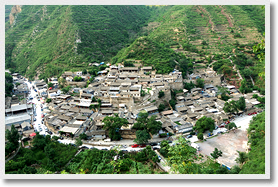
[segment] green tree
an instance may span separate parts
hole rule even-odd
[[[61,91],[65,94],[67,94],[71,88],[71,86],[68,86],[61,89]]]
[[[19,144],[20,135],[18,134],[18,130],[13,126],[15,125],[12,125],[10,130],[7,129],[5,132],[5,137],[8,141],[8,142],[5,146],[5,155],[8,155],[14,151],[18,148]]]
[[[104,125],[103,128],[109,131],[109,136],[111,139],[112,140],[120,140],[121,138],[120,132],[119,132],[121,127],[124,126],[125,128],[128,124],[128,123],[127,119],[121,118],[117,115],[119,114],[114,114],[114,116],[106,116],[103,120]]]
[[[48,88],[53,87],[53,83],[51,82],[48,83]]]
[[[190,83],[184,83],[184,89],[186,89],[190,92],[193,87],[194,89],[195,85],[191,80]]]
[[[217,149],[216,147],[215,150],[210,154],[215,160],[220,157],[222,156],[222,151]]]
[[[83,143],[80,137],[75,140],[75,145],[78,147],[82,145]]]
[[[264,174],[265,172],[265,120],[265,111],[253,117],[251,121],[250,122],[248,130],[248,142],[251,143],[251,150],[247,153],[248,159],[242,167],[242,169],[239,174]]]
[[[87,140],[87,135],[84,133],[83,133],[79,135],[80,139]]]
[[[242,94],[245,94],[252,91],[249,87],[248,89],[247,83],[245,79],[244,78],[241,82],[241,85],[239,89]]]
[[[160,151],[159,151],[164,157],[168,157],[169,148],[170,146],[167,140],[162,140],[160,143]]]
[[[230,130],[234,128],[237,128],[236,124],[233,122],[230,123],[226,125],[225,124],[225,129],[226,127],[229,131]]]
[[[259,97],[258,94],[253,94],[252,98],[258,99],[257,98]]]
[[[225,102],[223,109],[225,112],[226,113],[230,113],[228,114],[234,113],[238,113],[238,106],[236,101],[233,100],[229,102]]]
[[[236,162],[239,163],[241,167],[240,167],[241,169],[243,165],[248,159],[248,157],[246,152],[243,152],[237,151],[239,155],[238,158],[235,159]]]
[[[201,117],[203,118],[198,119],[198,121],[197,121],[195,126],[194,127],[193,126],[194,130],[198,131],[198,133],[202,133],[207,130],[209,130],[211,133],[215,128],[214,120],[213,119],[209,117],[209,118],[205,116]]]
[[[36,150],[44,150],[44,146],[45,147],[47,143],[45,138],[37,132],[35,138],[34,137],[32,144],[33,142],[33,148]]]
[[[147,94],[146,93],[142,88],[141,90],[141,97],[143,97]]]
[[[188,63],[188,68],[193,68],[193,63],[189,62],[191,63]]]
[[[218,87],[218,94],[222,95],[221,96],[221,99],[225,101],[227,101],[229,98],[230,97],[226,95],[229,94],[228,88],[224,87]]]
[[[13,79],[11,75],[9,73],[5,72],[5,95],[7,96],[11,96],[11,93],[14,87],[13,83]]]
[[[158,108],[158,111],[161,112],[166,108],[164,104],[160,104]]]
[[[177,172],[181,174],[187,174],[198,173],[198,166],[195,162],[194,164],[194,160],[196,156],[196,149],[188,145],[184,138],[180,137],[178,140],[177,144],[174,146],[170,146],[169,148],[167,162],[171,165],[171,169],[175,172]]]
[[[257,54],[257,58],[258,57],[260,62],[263,66],[263,68],[261,68],[261,73],[260,71],[259,76],[263,78],[264,81],[265,79],[265,39],[262,39],[260,44],[259,42],[258,44],[253,46],[253,52]],[[262,34],[265,35],[265,33]]]
[[[156,116],[151,116],[151,118],[148,118],[148,113],[139,112],[138,116],[136,124],[135,122],[132,128],[137,130],[144,130],[149,134],[153,134],[151,135],[158,133],[158,132],[162,127],[162,123],[160,121],[156,121]],[[142,131],[140,135],[144,134],[142,133]],[[146,137],[145,135],[144,137]]]
[[[202,45],[208,45],[206,41],[204,39],[202,42]]]
[[[54,143],[50,143],[48,144],[44,147],[44,151],[48,158],[50,159],[54,159],[54,158],[56,155],[55,145],[52,144]]]
[[[197,82],[196,86],[200,88],[204,88],[204,79],[198,78],[196,82]]]
[[[17,129],[16,129],[14,125],[12,125],[11,128],[11,130],[9,130],[7,129],[5,133],[5,138],[11,143],[15,145],[16,145],[20,144],[18,142],[20,138],[20,136]]]
[[[59,138],[58,136],[53,136],[52,139],[57,141]]]
[[[203,133],[198,133],[197,137],[199,140],[203,140],[204,138],[203,137]]]
[[[59,85],[62,89],[63,88],[66,82],[67,81],[63,78],[61,76],[58,80]]]
[[[134,64],[132,62],[126,61],[124,63],[124,67],[134,67]]]
[[[175,99],[171,99],[169,102],[169,103],[173,109],[175,109],[176,101]]]
[[[83,75],[87,74],[87,70],[85,69],[83,69],[82,73]]]
[[[245,98],[244,97],[240,97],[238,101],[237,102],[237,106],[239,110],[245,111],[246,107]]]
[[[166,94],[162,91],[159,91],[159,96],[157,97],[161,98]]]
[[[146,129],[142,130],[137,130],[136,133],[136,139],[135,137],[134,142],[138,143],[139,144],[146,144],[149,142],[147,141],[151,139],[150,135],[147,131]]]
[[[46,101],[46,103],[49,103],[53,100],[51,98],[47,98]]]

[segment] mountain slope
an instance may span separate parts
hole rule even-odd
[[[243,72],[249,84],[251,85],[251,79],[249,75],[252,75],[257,86],[260,79],[258,75],[260,66],[259,62],[252,50],[252,46],[256,43],[260,42],[263,38],[262,33],[264,29],[264,22],[259,22],[264,20],[264,10],[261,9],[261,6],[213,6],[209,5],[205,6],[168,6],[164,12],[145,27],[143,29],[145,33],[145,38],[138,43],[138,40],[128,47],[122,50],[114,57],[112,62],[119,62],[130,59],[148,61],[146,58],[145,49],[152,48],[152,51],[160,50],[161,46],[169,50],[174,51],[180,55],[159,55],[155,53],[149,56],[149,61],[154,61],[147,64],[153,64],[158,71],[162,68],[169,71],[173,68],[171,58],[175,58],[176,61],[180,61],[177,56],[181,57],[184,65],[182,69],[186,69],[187,63],[197,61],[208,65],[214,60],[226,59],[230,56],[240,56],[237,60],[237,68],[241,70],[248,69],[249,73]],[[235,77],[233,67],[229,67],[225,66],[226,70],[231,73],[225,75],[228,79]],[[227,80],[231,83],[240,85],[240,80]],[[144,46],[141,52],[138,46]],[[155,62],[161,62],[161,68]],[[155,50],[153,43],[158,44]],[[150,45],[148,46],[146,41],[151,41]],[[251,17],[256,13],[257,17]],[[183,61],[186,61],[185,66]]]
[[[37,77],[43,78],[59,74],[67,70],[82,70],[92,62],[110,61],[114,63],[118,63],[128,60],[135,60],[140,61],[145,65],[152,65],[161,73],[167,73],[178,67],[183,71],[183,76],[187,75],[187,63],[192,62],[200,62],[208,65],[215,60],[226,59],[230,56],[246,79],[250,86],[252,77],[256,84],[262,78],[258,76],[259,69],[264,65],[259,64],[255,53],[253,53],[252,46],[263,39],[264,25],[264,10],[259,6],[218,6],[214,5],[164,6],[48,6],[37,5],[39,6],[20,6],[20,12],[15,13],[13,23],[7,27],[8,22],[6,22],[6,68],[25,74],[30,78]],[[233,68],[225,66],[225,72],[232,72],[230,75],[226,74],[227,80],[232,78],[236,79]],[[239,80],[231,80],[231,83],[240,85]],[[222,71],[223,67],[218,70]]]
[[[45,78],[51,76],[60,74],[66,70],[76,70],[82,68],[87,67],[89,62],[106,60],[110,58],[135,37],[140,28],[147,20],[150,14],[152,8],[144,6],[49,6],[26,6],[21,7],[22,11],[18,15],[10,27],[6,31],[6,67],[26,75],[31,78],[40,75],[40,78]]]

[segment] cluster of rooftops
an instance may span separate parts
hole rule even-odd
[[[106,138],[108,134],[103,128],[104,124],[102,121],[106,116],[110,116],[117,114],[122,118],[127,119],[129,123],[128,127],[122,127],[120,130],[126,138],[135,137],[135,132],[132,128],[140,111],[148,112],[149,116],[156,115],[156,120],[162,123],[161,133],[169,132],[174,133],[182,133],[191,131],[197,120],[203,116],[211,117],[217,126],[233,116],[227,115],[223,110],[225,102],[216,97],[217,89],[215,86],[207,84],[204,88],[194,88],[190,91],[183,89],[183,92],[177,94],[175,98],[177,102],[176,106],[170,110],[158,112],[158,107],[154,103],[150,102],[150,98],[156,98],[160,90],[170,93],[171,84],[182,81],[181,73],[177,71],[173,72],[168,75],[158,75],[149,67],[137,68],[139,67],[126,67],[110,66],[109,71],[100,73],[95,79],[96,81],[92,83],[86,88],[73,88],[70,93],[76,93],[79,95],[74,97],[70,95],[59,95],[52,98],[52,102],[47,105],[45,120],[48,128],[54,131],[59,131],[72,134],[74,136],[84,133],[90,138],[96,139],[98,138],[102,139]],[[252,94],[248,94],[244,95],[240,94],[234,86],[226,86],[231,92],[233,96],[232,100],[237,100],[243,95],[246,100],[247,109],[252,109],[259,102],[252,99]],[[150,91],[145,97],[141,95],[141,90]],[[100,107],[98,102],[91,102],[94,97],[101,100]],[[97,107],[90,109],[92,105]]]

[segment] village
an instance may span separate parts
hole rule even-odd
[[[125,67],[122,65],[108,65],[105,70],[99,71],[93,82],[89,84],[90,74],[82,74],[82,71],[78,72],[64,72],[61,77],[52,77],[47,80],[53,84],[50,88],[44,80],[31,82],[17,73],[12,74],[15,86],[13,92],[13,97],[6,98],[5,113],[6,118],[5,123],[8,130],[13,123],[22,134],[24,138],[29,138],[35,135],[34,132],[39,132],[44,135],[53,134],[63,137],[78,138],[80,134],[86,134],[88,140],[95,141],[111,141],[107,130],[103,129],[104,123],[101,121],[107,116],[112,116],[117,113],[120,118],[128,119],[128,126],[120,128],[120,133],[123,140],[134,140],[136,137],[136,130],[132,128],[140,112],[146,112],[150,117],[156,115],[156,121],[162,122],[162,128],[157,135],[155,135],[151,138],[172,138],[168,135],[182,135],[187,136],[193,129],[197,120],[204,116],[212,118],[214,120],[216,128],[221,128],[226,132],[225,125],[237,115],[254,113],[262,111],[255,106],[261,103],[252,97],[255,92],[242,95],[235,86],[225,84],[221,79],[222,75],[218,75],[212,68],[208,68],[202,71],[195,72],[186,79],[182,79],[182,73],[176,69],[167,75],[157,74],[155,70],[150,66],[146,67],[138,64],[134,67]],[[238,101],[240,97],[244,97],[246,104],[246,111],[239,111],[238,114],[227,114],[223,109],[225,102],[219,96],[218,86],[226,87],[229,91],[230,100]],[[204,88],[195,87],[190,90],[184,89],[184,82],[190,82],[195,83],[201,77],[204,81]],[[66,93],[62,93],[58,79],[62,79],[63,86],[70,86],[70,90]],[[174,99],[177,102],[173,108],[169,103],[170,99]],[[163,111],[159,111],[159,107],[162,103],[165,106]],[[89,65],[96,66],[101,66],[102,64],[95,63]],[[173,98],[171,92],[175,92],[175,98]],[[210,135],[204,134],[205,138]]]

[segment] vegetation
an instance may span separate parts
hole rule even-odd
[[[61,91],[65,94],[67,94],[71,88],[71,86],[68,86],[61,89]]]
[[[103,128],[109,131],[109,136],[111,139],[112,140],[120,140],[121,138],[120,132],[119,131],[122,126],[126,126],[125,127],[129,124],[128,123],[127,119],[121,118],[117,115],[119,114],[114,114],[114,116],[107,116],[103,119],[103,123],[105,124]]]
[[[222,151],[217,149],[216,147],[215,150],[210,154],[215,160],[220,157],[222,156]]]
[[[203,116],[203,117],[197,120],[196,125],[192,128],[199,133],[202,133],[206,131],[207,130],[209,130],[211,133],[215,128],[214,120],[211,118],[209,118],[205,116]]]
[[[162,173],[155,169],[152,163],[159,162],[159,161],[155,153],[150,146],[148,146],[140,152],[134,154],[130,153],[124,153],[121,151],[114,150],[108,151],[104,151],[96,149],[90,150],[85,150],[75,157],[69,165],[65,169],[66,172],[72,174],[77,174],[81,173],[86,174],[157,174]],[[115,156],[117,156],[118,160],[114,160]]]
[[[246,108],[245,98],[243,97],[239,97],[241,98],[237,101],[231,100],[233,101],[227,102],[225,102],[223,110],[226,112],[224,113],[229,113],[229,114],[233,113],[237,113],[240,111],[238,110],[244,111]]]
[[[51,140],[50,136],[48,135],[45,137],[37,133],[32,143],[32,148],[28,149],[22,148],[19,152],[16,157],[9,161],[5,165],[5,170],[6,174],[31,174],[40,173],[37,171],[41,170],[46,171],[42,173],[45,173],[48,171],[53,172],[57,171],[61,171],[62,169],[74,155],[78,151],[74,146],[61,144],[54,140]],[[32,166],[37,164],[36,168]]]
[[[11,93],[14,87],[13,82],[13,78],[9,73],[5,72],[5,97],[9,96],[10,97],[12,96]]]
[[[252,121],[250,123],[248,130],[249,139],[248,142],[251,143],[251,148],[250,153],[249,151],[247,155],[248,159],[242,167],[242,171],[241,169],[240,174],[264,174],[265,172],[265,112],[263,112],[253,117]]]
[[[140,144],[143,143],[141,142],[147,143],[150,138],[151,140],[150,134],[154,135],[155,134],[162,128],[162,123],[158,121],[154,120],[156,119],[156,116],[151,116],[151,118],[148,118],[148,113],[144,113],[140,112],[138,115],[137,122],[135,123],[134,124],[132,128],[137,130],[136,133],[136,138],[134,141]]]
[[[76,82],[80,82],[84,79],[82,78],[83,77],[75,76],[73,80],[74,81]]]
[[[48,88],[53,87],[53,83],[51,82],[48,83]]]
[[[196,86],[200,88],[204,88],[204,79],[198,78],[200,79],[197,79],[196,83],[197,82]]]
[[[55,75],[60,75],[65,71],[85,71],[89,63],[95,62],[108,61],[115,63],[127,62],[131,64],[136,60],[140,60],[143,65],[151,65],[160,73],[169,73],[175,68],[179,68],[182,72],[183,77],[193,72],[193,62],[198,62],[217,60],[223,64],[218,68],[227,74],[232,71],[231,67],[222,62],[224,56],[235,49],[235,56],[248,52],[248,60],[253,62],[249,69],[253,72],[262,71],[264,63],[256,63],[260,60],[250,55],[262,53],[257,50],[252,51],[251,47],[263,37],[264,23],[264,10],[257,6],[210,6],[206,5],[198,6],[183,6],[179,5],[171,6],[68,6],[39,5],[34,6],[24,5],[12,26],[6,21],[5,53],[6,68],[12,72],[17,71],[32,78],[38,74],[41,79]],[[259,76],[252,77],[260,88],[264,86]],[[222,14],[229,14],[229,19]],[[252,39],[245,37],[252,34]],[[232,22],[233,26],[225,27]],[[45,44],[49,43],[56,44],[51,46]],[[246,70],[246,78],[250,71]],[[10,7],[5,10],[10,12]],[[254,29],[254,25],[258,30]]]
[[[184,89],[186,89],[190,92],[193,87],[194,89],[195,85],[191,80],[190,83],[184,83]]]
[[[74,68],[82,71],[91,62],[108,60],[118,52],[123,47],[134,40],[138,35],[139,30],[151,16],[152,9],[156,9],[156,7],[142,6],[88,6],[89,5],[81,6],[49,5],[45,6],[41,5],[32,6],[28,5],[24,5],[21,12],[17,15],[15,24],[6,31],[6,68],[16,69],[20,73],[31,78],[38,74],[42,78],[49,77],[55,75],[61,75],[64,71],[68,71]],[[51,43],[55,45],[47,45]]]
[[[244,97],[240,97],[237,103],[238,109],[242,111],[244,111],[246,108],[245,98]]]
[[[5,146],[5,156],[9,155],[19,147],[19,142],[18,142],[20,138],[18,131],[14,126],[13,124],[11,127],[11,130],[7,129],[5,132],[5,137],[8,141]]]
[[[226,125],[225,126],[226,129],[230,130],[234,128],[237,128],[236,124],[233,122],[230,123]]]
[[[163,91],[159,91],[159,93],[158,98],[162,98],[165,94]]]
[[[158,108],[158,111],[161,112],[166,108],[164,104],[160,104]]]
[[[198,133],[197,137],[199,140],[203,140],[204,139],[203,134],[204,133]]]
[[[231,93],[227,90],[229,89],[225,87],[218,87],[218,94],[222,95],[221,96],[221,99],[225,101],[226,101],[230,98],[227,94]]]
[[[124,67],[134,67],[134,64],[132,62],[126,61],[124,63]]]
[[[234,113],[238,113],[238,109],[237,102],[233,100],[229,102],[225,102],[223,109],[225,112],[226,113],[230,113],[228,114]]]

